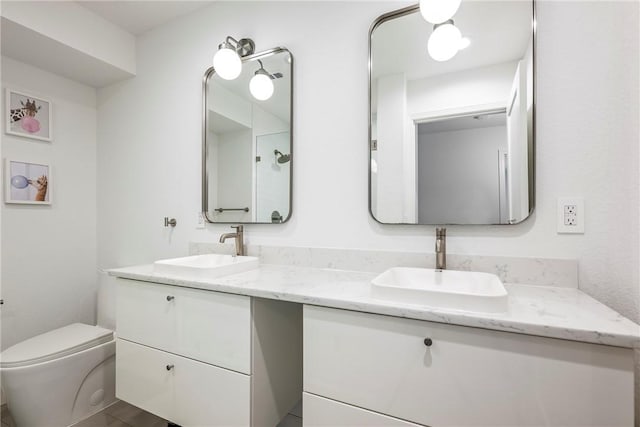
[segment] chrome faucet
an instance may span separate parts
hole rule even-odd
[[[226,233],[221,235],[219,241],[220,243],[224,243],[226,239],[231,238],[235,238],[236,256],[245,256],[244,240],[243,227],[241,224],[236,226],[232,226],[230,227],[236,229],[236,232],[232,233]]]
[[[436,262],[436,271],[441,271],[446,269],[446,228],[436,228],[436,240],[435,244]]]

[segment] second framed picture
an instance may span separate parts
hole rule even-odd
[[[51,102],[42,98],[33,96],[10,89],[6,89],[6,121],[5,129],[7,134],[15,135],[45,141],[52,141],[52,107]]]
[[[50,205],[52,200],[51,193],[52,186],[51,171],[51,166],[47,164],[29,162],[10,159],[5,159],[5,202],[23,204]]]

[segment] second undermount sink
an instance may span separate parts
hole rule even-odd
[[[371,284],[372,297],[383,300],[404,303],[426,305],[436,308],[481,312],[498,313],[507,311],[507,292],[499,278],[495,274],[461,271],[445,270],[441,271],[423,268],[396,267],[387,270],[375,278]]]
[[[154,273],[173,276],[177,275],[203,279],[220,277],[228,275],[242,272],[258,268],[260,260],[256,257],[246,256],[237,256],[218,254],[206,254],[192,256],[154,261],[153,268]]]

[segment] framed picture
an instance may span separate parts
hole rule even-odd
[[[15,135],[45,141],[52,141],[52,106],[50,101],[37,97],[7,89],[6,92],[6,122],[5,129],[7,134]]]
[[[51,193],[52,185],[50,165],[6,159],[5,162],[5,202],[8,203],[50,205],[52,200]]]

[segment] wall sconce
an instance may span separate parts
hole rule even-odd
[[[419,5],[420,11],[425,20],[433,24],[440,24],[445,22],[452,18],[460,7],[461,0],[420,0]]]
[[[224,42],[219,45],[216,53],[213,58],[213,66],[217,75],[226,80],[232,80],[236,78],[240,75],[242,68],[242,62],[240,58],[253,54],[255,50],[255,44],[252,39],[244,38],[237,41],[232,36],[227,36]]]
[[[272,95],[274,91],[274,86],[272,80],[274,77],[265,70],[262,61],[258,60],[260,67],[255,73],[251,79],[249,84],[249,88],[252,95],[257,99],[263,101],[269,99]]]
[[[433,31],[428,41],[428,54],[436,61],[443,62],[451,59],[456,55],[458,51],[468,47],[470,43],[469,39],[463,38],[461,32],[454,24],[452,18],[459,9],[462,0],[420,0],[419,6],[421,15],[428,22],[434,24]]]
[[[461,48],[468,46],[468,43],[463,47],[464,44],[461,32],[454,24],[453,20],[450,19],[442,23],[434,25],[434,29],[433,32],[429,38],[427,47],[429,55],[436,61],[442,62],[449,60],[454,57]],[[469,39],[464,39],[467,43]]]

